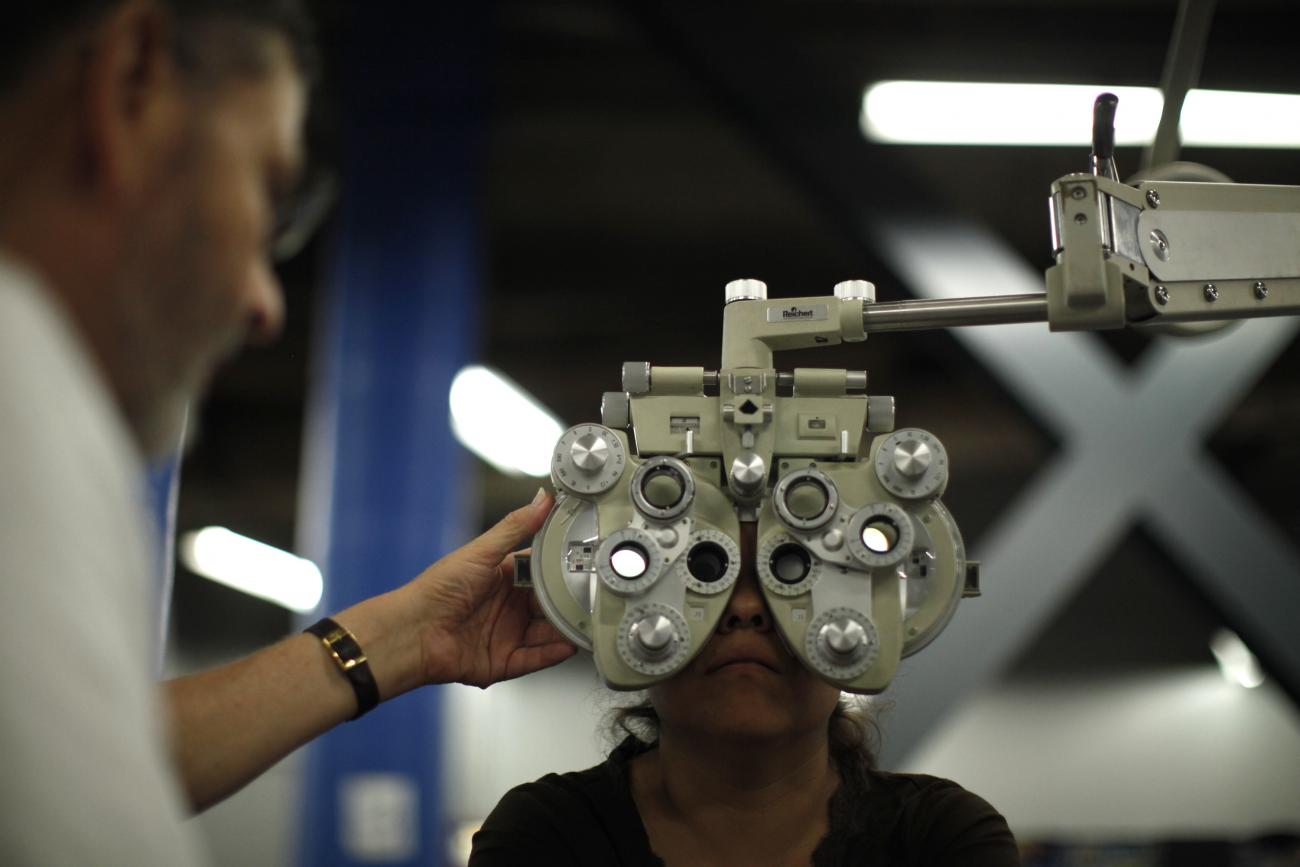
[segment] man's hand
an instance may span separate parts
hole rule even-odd
[[[430,566],[404,589],[417,598],[426,618],[419,633],[421,666],[426,683],[458,682],[483,687],[554,665],[574,654],[576,648],[545,618],[532,589],[514,587],[514,554],[541,526],[554,501],[541,489],[532,504],[511,513],[484,534]]]
[[[458,681],[482,687],[556,664],[576,651],[543,616],[531,589],[513,587],[513,558],[509,556],[538,530],[553,503],[542,490],[532,504],[512,513],[486,533],[431,566],[404,586],[364,601],[335,615],[336,621],[353,632],[367,656],[384,700],[424,684]],[[356,711],[356,696],[315,635],[298,634],[248,657],[213,670],[173,680],[167,686],[175,762],[192,804],[199,810],[229,795],[294,749],[350,717]]]

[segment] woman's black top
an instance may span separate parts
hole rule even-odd
[[[830,801],[829,830],[814,852],[813,867],[1005,867],[1020,864],[1016,844],[1004,819],[987,802],[950,781],[930,776],[841,769],[842,784]],[[629,760],[651,748],[629,736],[601,765],[579,772],[550,775],[508,791],[474,837],[470,867],[498,867],[502,865],[572,865],[576,867],[662,867],[662,862],[653,852],[631,794],[628,769]]]

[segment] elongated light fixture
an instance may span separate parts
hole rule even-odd
[[[321,572],[313,562],[221,527],[208,527],[182,535],[177,552],[188,570],[217,582],[300,613],[310,612],[316,608],[322,598],[323,584]]]
[[[1112,92],[1120,98],[1116,122],[1117,145],[1147,145],[1154,137],[1164,102],[1157,88],[1077,85],[904,81],[885,81],[870,85],[863,95],[860,128],[869,140],[886,143],[970,145],[1088,145],[1091,140],[1092,102],[1099,93]],[[1300,148],[1300,95],[1206,90],[1190,90],[1184,102],[1179,129],[1184,145],[1226,147]]]
[[[1185,144],[1215,147],[1269,148],[1300,148],[1300,95],[1293,94],[1206,90],[1193,90],[1188,94],[1180,120],[1180,133]]]
[[[1211,650],[1217,661],[1222,675],[1230,682],[1249,688],[1259,687],[1264,681],[1264,676],[1256,658],[1236,634],[1226,629],[1219,629],[1211,638]]]
[[[500,373],[487,367],[474,365],[463,368],[453,379],[449,399],[453,433],[461,443],[499,470],[509,475],[545,476],[549,474],[554,446],[564,430],[562,424],[519,386]]]

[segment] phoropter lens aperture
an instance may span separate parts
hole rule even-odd
[[[611,569],[620,577],[627,580],[636,580],[644,575],[649,565],[649,556],[645,549],[636,543],[626,542],[617,546],[610,555]]]
[[[703,542],[694,546],[687,555],[687,568],[690,574],[699,581],[706,583],[711,583],[720,579],[726,574],[729,564],[729,560],[725,550],[719,545],[713,542]]]
[[[791,542],[778,546],[772,553],[769,564],[772,573],[781,583],[790,585],[797,584],[804,580],[811,570],[812,562],[810,554],[803,546]]]
[[[900,534],[897,526],[887,517],[882,515],[871,519],[864,524],[861,533],[862,543],[868,550],[878,554],[883,554],[892,550],[897,543]]]

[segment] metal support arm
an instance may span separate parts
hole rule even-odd
[[[864,329],[869,333],[913,331],[939,328],[1048,321],[1047,295],[1026,294],[942,300],[909,301],[865,304],[863,310]]]
[[[1046,271],[1047,293],[864,304],[863,322],[866,333],[1045,321],[1053,331],[1085,330],[1292,315],[1300,315],[1300,187],[1184,182],[1145,182],[1135,187],[1091,173],[1062,176],[1052,187],[1051,206],[1053,251],[1057,263]]]

